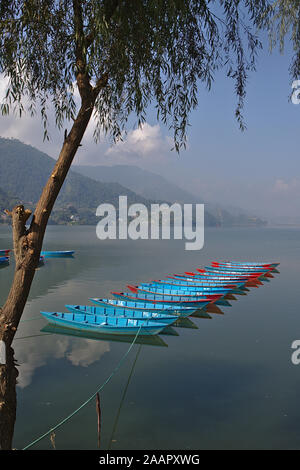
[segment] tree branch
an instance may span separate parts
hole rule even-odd
[[[84,32],[83,27],[82,6],[80,0],[73,0],[74,23],[75,41],[75,50],[76,72],[75,72],[77,84],[82,100],[89,100],[90,96],[92,92],[92,87],[90,83],[90,79],[86,69],[86,49]]]

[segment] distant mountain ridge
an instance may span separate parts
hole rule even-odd
[[[73,166],[66,179],[61,190],[51,215],[50,222],[63,224],[68,223],[95,224],[99,221],[95,214],[99,204],[110,203],[118,207],[120,195],[126,195],[128,199],[128,204],[140,203],[149,208],[152,203],[203,203],[193,195],[157,174],[135,167],[123,165],[117,165],[112,167],[101,166],[97,167],[85,167]],[[15,139],[0,138],[0,202],[2,206],[0,220],[6,221],[3,212],[3,208],[10,208],[17,202],[22,202],[29,208],[33,209],[41,194],[43,188],[48,179],[55,164],[55,160],[46,154]],[[232,225],[255,225],[260,224],[260,220],[243,215],[235,216],[223,210],[212,211],[207,204],[205,210],[205,226]]]
[[[175,184],[163,177],[159,175],[132,165],[122,165],[108,166],[101,165],[97,166],[74,166],[73,170],[79,173],[90,177],[99,181],[108,182],[116,182],[131,189],[141,196],[151,199],[156,198],[167,201],[171,203],[177,202],[182,203],[205,203],[205,222],[207,226],[214,225],[230,226],[237,225],[261,225],[266,223],[260,219],[239,208],[228,208],[224,207],[220,204],[212,204],[179,187]]]
[[[204,203],[200,200],[196,201],[196,197],[165,178],[155,173],[140,168],[136,166],[126,165],[122,165],[108,166],[100,165],[98,166],[74,166],[72,170],[81,174],[103,182],[116,182],[131,189],[138,194],[148,199],[158,198],[158,199],[171,202],[188,203]]]
[[[12,207],[12,201],[21,202],[30,208],[34,207],[40,196],[43,188],[51,173],[55,164],[55,160],[46,154],[29,145],[23,143],[15,139],[0,138],[0,185],[1,191],[0,195],[2,202],[8,208]],[[71,170],[66,179],[56,202],[50,219],[50,223],[68,223],[73,220],[83,224],[96,224],[99,220],[95,214],[98,205],[104,203],[110,203],[118,206],[120,195],[126,195],[130,204],[141,203],[149,207],[152,202],[117,183],[103,183],[79,174]],[[7,219],[1,213],[2,221]]]

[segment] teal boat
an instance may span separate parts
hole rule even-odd
[[[253,262],[245,262],[239,261],[241,262],[235,261],[222,261],[218,262],[211,262],[212,266],[226,266],[224,267],[233,266],[252,269],[257,268],[276,268],[280,264],[279,262],[275,263],[271,263]]]
[[[156,335],[163,331],[167,325],[156,321],[132,319],[123,317],[110,317],[103,315],[90,315],[81,313],[47,312],[41,311],[41,315],[51,324],[77,330],[91,332],[95,333],[98,332],[102,334],[135,335],[138,333],[142,336],[145,335]]]
[[[72,251],[42,251],[41,254],[42,256],[49,257],[71,257],[76,252]]]
[[[173,285],[167,282],[158,284],[154,283],[142,283],[137,286],[133,286],[129,285],[127,287],[133,292],[137,292],[139,291],[155,293],[171,294],[178,293],[182,291],[182,294],[191,295],[195,295],[220,294],[225,295],[229,293],[233,293],[234,288],[216,287],[197,286],[181,285]]]
[[[184,280],[179,278],[177,279],[169,277],[168,279],[152,280],[151,285],[164,286],[162,285],[181,286],[200,287],[208,288],[212,287],[213,288],[236,289],[241,289],[245,287],[246,282],[234,282],[230,283],[227,281],[219,281],[217,280],[212,282],[199,280],[195,279],[191,280]],[[143,282],[140,286],[145,285]],[[146,283],[149,285],[150,283]]]
[[[246,274],[244,275],[258,274],[256,275],[268,273],[274,268],[269,268],[255,267],[251,269],[251,268],[232,266],[217,266],[211,265],[213,266],[206,266],[205,269],[208,272],[220,272],[226,275],[227,273],[232,274]]]
[[[174,305],[174,307],[180,306],[191,307],[196,307],[200,309],[205,307],[212,302],[217,303],[217,299],[221,297],[220,295],[210,296],[184,296],[173,295],[165,296],[160,294],[134,293],[112,292],[114,297],[120,300],[126,300],[140,302],[146,302],[163,304]]]
[[[122,317],[134,319],[145,320],[158,321],[162,323],[171,324],[178,320],[178,316],[170,314],[165,313],[165,314],[140,310],[136,310],[124,309],[110,307],[74,305],[64,305],[70,312],[83,313],[90,315],[96,315],[114,317]]]
[[[124,309],[137,310],[141,310],[150,312],[163,313],[168,313],[182,317],[188,316],[198,311],[198,307],[185,307],[177,305],[154,303],[140,301],[120,300],[116,299],[94,298],[89,299],[92,303],[106,307],[111,307]]]

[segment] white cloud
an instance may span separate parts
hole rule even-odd
[[[99,343],[98,341],[84,339],[77,343],[71,343],[71,351],[67,355],[68,360],[75,366],[79,366],[86,367],[93,363],[101,356],[105,353],[110,351],[109,342],[103,342]]]
[[[173,140],[169,137],[163,135],[161,128],[158,124],[152,125],[146,123],[140,128],[129,130],[127,134],[124,134],[124,140],[110,146],[107,138],[103,135],[100,142],[96,144],[93,137],[95,126],[95,118],[93,115],[85,133],[82,144],[77,153],[74,160],[75,165],[81,165],[90,164],[94,165],[105,164],[151,164],[167,162],[174,153],[170,151],[173,146]],[[49,101],[48,106],[48,128],[50,141],[43,141],[43,126],[39,112],[32,118],[29,113],[25,112],[21,118],[12,112],[7,116],[0,116],[0,136],[8,138],[15,138],[27,144],[31,145],[57,159],[63,143],[65,129],[70,129],[72,122],[66,121],[61,132],[55,125],[55,118],[53,105]],[[0,102],[3,102],[8,84],[8,80],[0,74]],[[74,96],[78,107],[79,104],[79,95],[76,86],[74,88]],[[26,100],[24,100],[24,107],[26,110]]]
[[[172,146],[172,140],[168,137],[163,136],[160,126],[157,124],[152,126],[145,122],[141,127],[129,131],[123,141],[120,141],[109,148],[105,154],[108,156],[112,156],[124,162],[128,161],[145,159],[158,160],[163,160],[167,158]]]

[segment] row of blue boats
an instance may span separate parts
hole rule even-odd
[[[222,313],[219,307],[230,306],[230,300],[236,300],[238,295],[246,295],[251,288],[256,288],[273,278],[275,273],[279,272],[277,268],[280,263],[262,263],[234,261],[223,261],[221,262],[212,262],[210,266],[191,272],[170,275],[163,279],[128,286],[128,292],[112,292],[113,298],[89,298],[93,305],[66,305],[67,312],[40,312],[50,325],[75,330],[82,332],[115,335],[156,335],[163,332],[168,326],[176,324],[179,319],[186,318],[192,315],[204,318],[211,318],[210,313]]]

